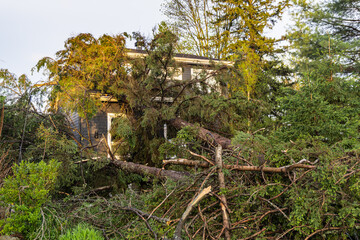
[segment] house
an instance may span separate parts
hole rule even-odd
[[[98,143],[105,138],[111,149],[112,147],[112,138],[110,132],[112,120],[122,114],[121,113],[121,104],[118,103],[116,99],[109,95],[102,95],[100,98],[102,105],[95,117],[88,121],[79,117],[78,113],[74,113],[68,118],[74,131],[74,136],[78,142],[85,146],[89,145],[89,140],[91,141],[91,145],[99,145],[96,150],[104,151],[105,144],[101,144],[102,148]],[[205,70],[211,76],[206,79],[208,84],[212,85],[216,88],[216,82],[212,76],[211,78],[212,67],[214,64],[220,64],[227,67],[232,66],[232,62],[216,60],[211,60],[207,58],[194,55],[184,54],[177,54],[173,57],[178,66],[172,79],[173,81],[183,81],[190,80],[194,78]],[[128,57],[132,59],[143,58],[148,54],[144,50],[134,49],[130,49],[127,53]],[[169,102],[173,101],[173,97],[166,97],[161,100]],[[166,138],[166,126],[163,127],[165,131],[164,135]],[[157,96],[154,100],[159,100]]]

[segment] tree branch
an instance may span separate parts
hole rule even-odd
[[[211,186],[209,186],[201,191],[196,197],[193,201],[191,201],[180,219],[175,231],[173,240],[181,240],[181,232],[186,220],[188,216],[192,210],[194,206],[202,200],[205,196],[211,192]]]
[[[313,165],[308,165],[300,163],[299,164],[300,160],[299,162],[294,164],[281,167],[273,167],[251,166],[241,166],[224,164],[223,167],[230,170],[247,171],[265,172],[274,173],[286,173],[295,169],[314,169],[317,167]],[[209,163],[194,160],[182,159],[173,159],[169,160],[163,160],[163,165],[170,164],[174,164],[191,166],[210,167]]]

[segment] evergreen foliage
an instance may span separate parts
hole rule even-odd
[[[78,224],[78,226],[74,229],[67,231],[65,234],[61,235],[60,234],[59,240],[100,240],[104,239],[99,231],[97,231],[90,227],[85,224]]]

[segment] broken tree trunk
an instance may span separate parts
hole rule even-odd
[[[208,130],[204,128],[195,126],[194,124],[187,122],[184,120],[180,118],[176,118],[170,121],[170,123],[176,128],[180,129],[187,126],[196,127],[199,131],[198,135],[202,140],[211,142],[215,145],[221,144],[220,145],[225,149],[229,149],[233,146],[231,144],[231,140],[220,135],[214,132]]]
[[[230,224],[230,219],[227,210],[227,202],[225,194],[221,194],[220,197],[220,204],[222,212],[223,220],[223,226],[225,237],[226,240],[231,240],[230,231],[229,231],[231,227]],[[216,147],[215,158],[218,174],[218,179],[219,183],[220,191],[226,189],[224,173],[223,172],[222,149],[221,144]],[[221,238],[221,232],[220,234],[219,238],[220,236]]]

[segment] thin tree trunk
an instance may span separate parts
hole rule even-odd
[[[229,229],[231,228],[230,223],[230,219],[227,210],[227,202],[225,194],[221,194],[220,197],[220,204],[222,212],[223,220],[223,225],[225,237],[226,240],[231,240],[230,232]],[[218,174],[218,179],[219,183],[220,191],[226,189],[225,180],[224,174],[222,170],[223,169],[222,154],[222,149],[221,144],[216,147],[215,158]]]

